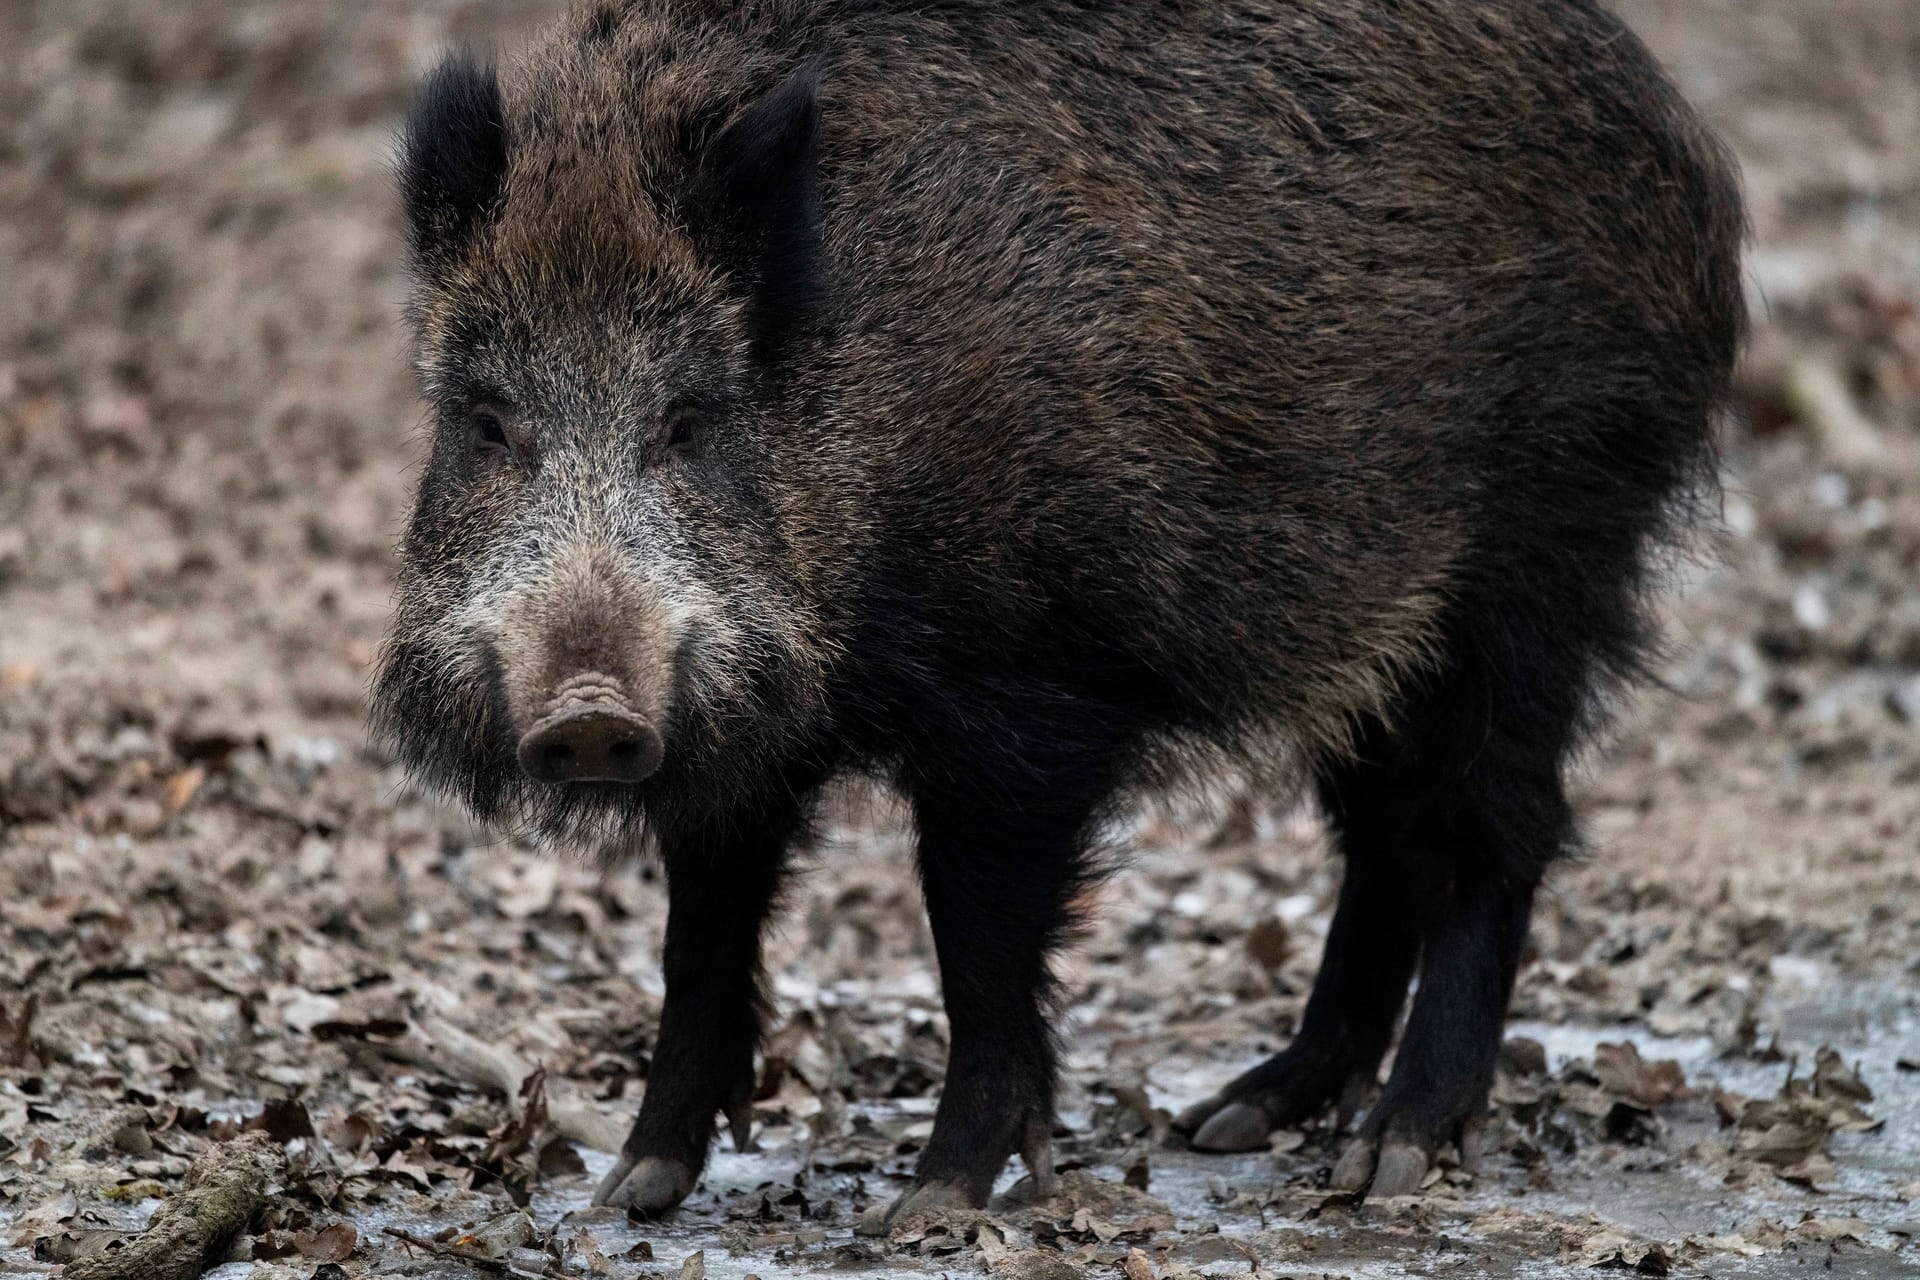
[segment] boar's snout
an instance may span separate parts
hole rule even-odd
[[[561,687],[543,715],[520,738],[516,752],[523,771],[535,781],[551,784],[586,782],[637,783],[652,774],[660,764],[664,749],[661,735],[653,725],[627,707],[616,686],[603,678],[583,675]]]
[[[677,632],[658,591],[603,546],[581,540],[549,558],[493,610],[486,628],[510,719],[517,762],[527,778],[541,784],[638,783],[657,772],[662,761]]]

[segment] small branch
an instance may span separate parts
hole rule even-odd
[[[516,1267],[506,1260],[418,1236],[398,1228],[389,1226],[382,1228],[383,1234],[396,1239],[411,1247],[425,1251],[435,1256],[457,1261],[482,1271],[516,1277],[539,1276],[557,1276],[565,1274],[549,1262],[538,1273]]]
[[[31,993],[26,996],[24,1004],[17,1015],[9,1016],[5,1006],[0,1006],[0,1066],[11,1067],[29,1066],[30,1060],[37,1061],[32,1045],[30,1034],[38,1003],[38,993]]]
[[[269,1187],[285,1175],[285,1157],[282,1148],[263,1132],[254,1132],[208,1150],[192,1166],[183,1189],[160,1205],[146,1230],[117,1249],[69,1263],[64,1273],[65,1280],[195,1280],[231,1238],[245,1228],[265,1198]]]
[[[398,1038],[373,1042],[386,1055],[433,1070],[464,1083],[502,1093],[518,1111],[521,1087],[535,1068],[510,1051],[484,1041],[439,1018],[424,1015],[409,1024],[407,1032]],[[553,1132],[595,1151],[619,1152],[626,1135],[622,1126],[575,1098],[567,1082],[547,1080],[548,1125]]]

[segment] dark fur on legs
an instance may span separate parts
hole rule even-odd
[[[1180,1118],[1202,1148],[1241,1149],[1262,1143],[1269,1128],[1306,1119],[1339,1094],[1347,1111],[1374,1079],[1417,956],[1420,983],[1391,1076],[1335,1170],[1336,1185],[1394,1195],[1416,1191],[1437,1151],[1451,1142],[1469,1159],[1492,1081],[1503,1020],[1525,938],[1533,894],[1548,865],[1572,846],[1576,834],[1561,778],[1607,658],[1639,653],[1638,638],[1630,630],[1542,633],[1526,602],[1511,599],[1458,614],[1443,671],[1419,687],[1391,726],[1375,722],[1364,735],[1357,761],[1324,773],[1319,792],[1349,865],[1322,966],[1300,1033],[1290,1047]],[[1613,565],[1624,590],[1632,561]]]
[[[941,765],[900,779],[913,805],[919,835],[918,865],[942,979],[951,1043],[947,1073],[931,1137],[919,1160],[914,1187],[895,1204],[893,1213],[943,1205],[983,1206],[1008,1155],[1020,1154],[1041,1190],[1052,1183],[1051,1141],[1056,1058],[1048,1017],[1054,990],[1048,959],[1078,924],[1072,904],[1101,871],[1089,841],[1110,797],[1119,760],[1118,710],[1082,688],[1010,680],[969,682],[967,698],[938,705],[926,700],[933,687],[897,695],[922,706],[915,728],[926,742],[924,759]],[[989,756],[935,746],[940,738],[995,729],[1000,750]]]
[[[727,1113],[737,1145],[747,1141],[756,1052],[765,1008],[760,969],[761,929],[777,894],[788,845],[802,825],[804,813],[792,804],[772,807],[748,827],[711,829],[661,841],[668,887],[669,913],[664,959],[666,995],[642,1106],[615,1166],[596,1191],[594,1200],[652,1213],[675,1206],[691,1192],[704,1166],[718,1113]]]
[[[1545,642],[1521,602],[1509,601],[1501,613],[1466,614],[1449,652],[1454,664],[1413,702],[1400,735],[1402,782],[1395,800],[1407,815],[1408,856],[1426,861],[1418,988],[1389,1080],[1335,1170],[1335,1185],[1389,1195],[1415,1192],[1439,1148],[1452,1142],[1471,1163],[1492,1083],[1502,1026],[1524,944],[1533,896],[1547,866],[1573,846],[1576,832],[1562,777],[1605,663],[1607,643],[1632,645],[1636,637],[1621,631],[1564,632]],[[1623,579],[1630,578],[1631,560],[1613,566]]]
[[[962,1204],[984,1204],[1008,1155],[1032,1153],[1035,1178],[1044,1182],[1053,1171],[1044,1155],[1053,1123],[1055,1052],[1046,1014],[1053,987],[1046,960],[1068,922],[1068,901],[1085,873],[1082,847],[1090,807],[1070,799],[1022,808],[946,786],[927,785],[914,797],[921,827],[919,867],[942,976],[952,1041],[947,1074],[930,1140],[920,1157],[910,1204],[924,1188],[953,1189]]]

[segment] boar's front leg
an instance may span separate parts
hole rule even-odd
[[[753,1064],[764,1008],[760,969],[760,934],[779,882],[789,839],[801,822],[789,809],[728,830],[662,838],[662,856],[668,887],[669,913],[664,953],[666,993],[659,1031],[641,1109],[619,1159],[595,1193],[593,1201],[654,1213],[676,1206],[691,1192],[705,1163],[717,1113],[728,1113],[736,1143],[745,1142],[754,1077]]]
[[[950,1027],[949,1063],[931,1137],[920,1156],[914,1187],[893,1207],[892,1216],[923,1207],[985,1207],[996,1178],[1010,1154],[1021,1154],[1042,1194],[1050,1187],[1055,1054],[1045,1009],[1051,986],[1048,956],[1070,923],[1069,901],[1089,874],[1083,846],[1093,804],[1075,804],[1058,794],[1021,800],[1000,793],[967,794],[948,788],[917,788],[913,799],[919,828],[919,868],[939,964]]]

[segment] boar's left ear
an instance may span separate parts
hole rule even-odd
[[[449,56],[432,71],[418,91],[400,138],[398,172],[414,257],[419,263],[457,252],[497,205],[507,168],[507,138],[499,83],[494,67],[462,52]]]
[[[710,250],[745,281],[752,295],[756,346],[767,356],[817,301],[822,290],[817,156],[820,124],[818,67],[808,62],[736,118],[707,149],[701,168],[700,222],[711,228]]]

